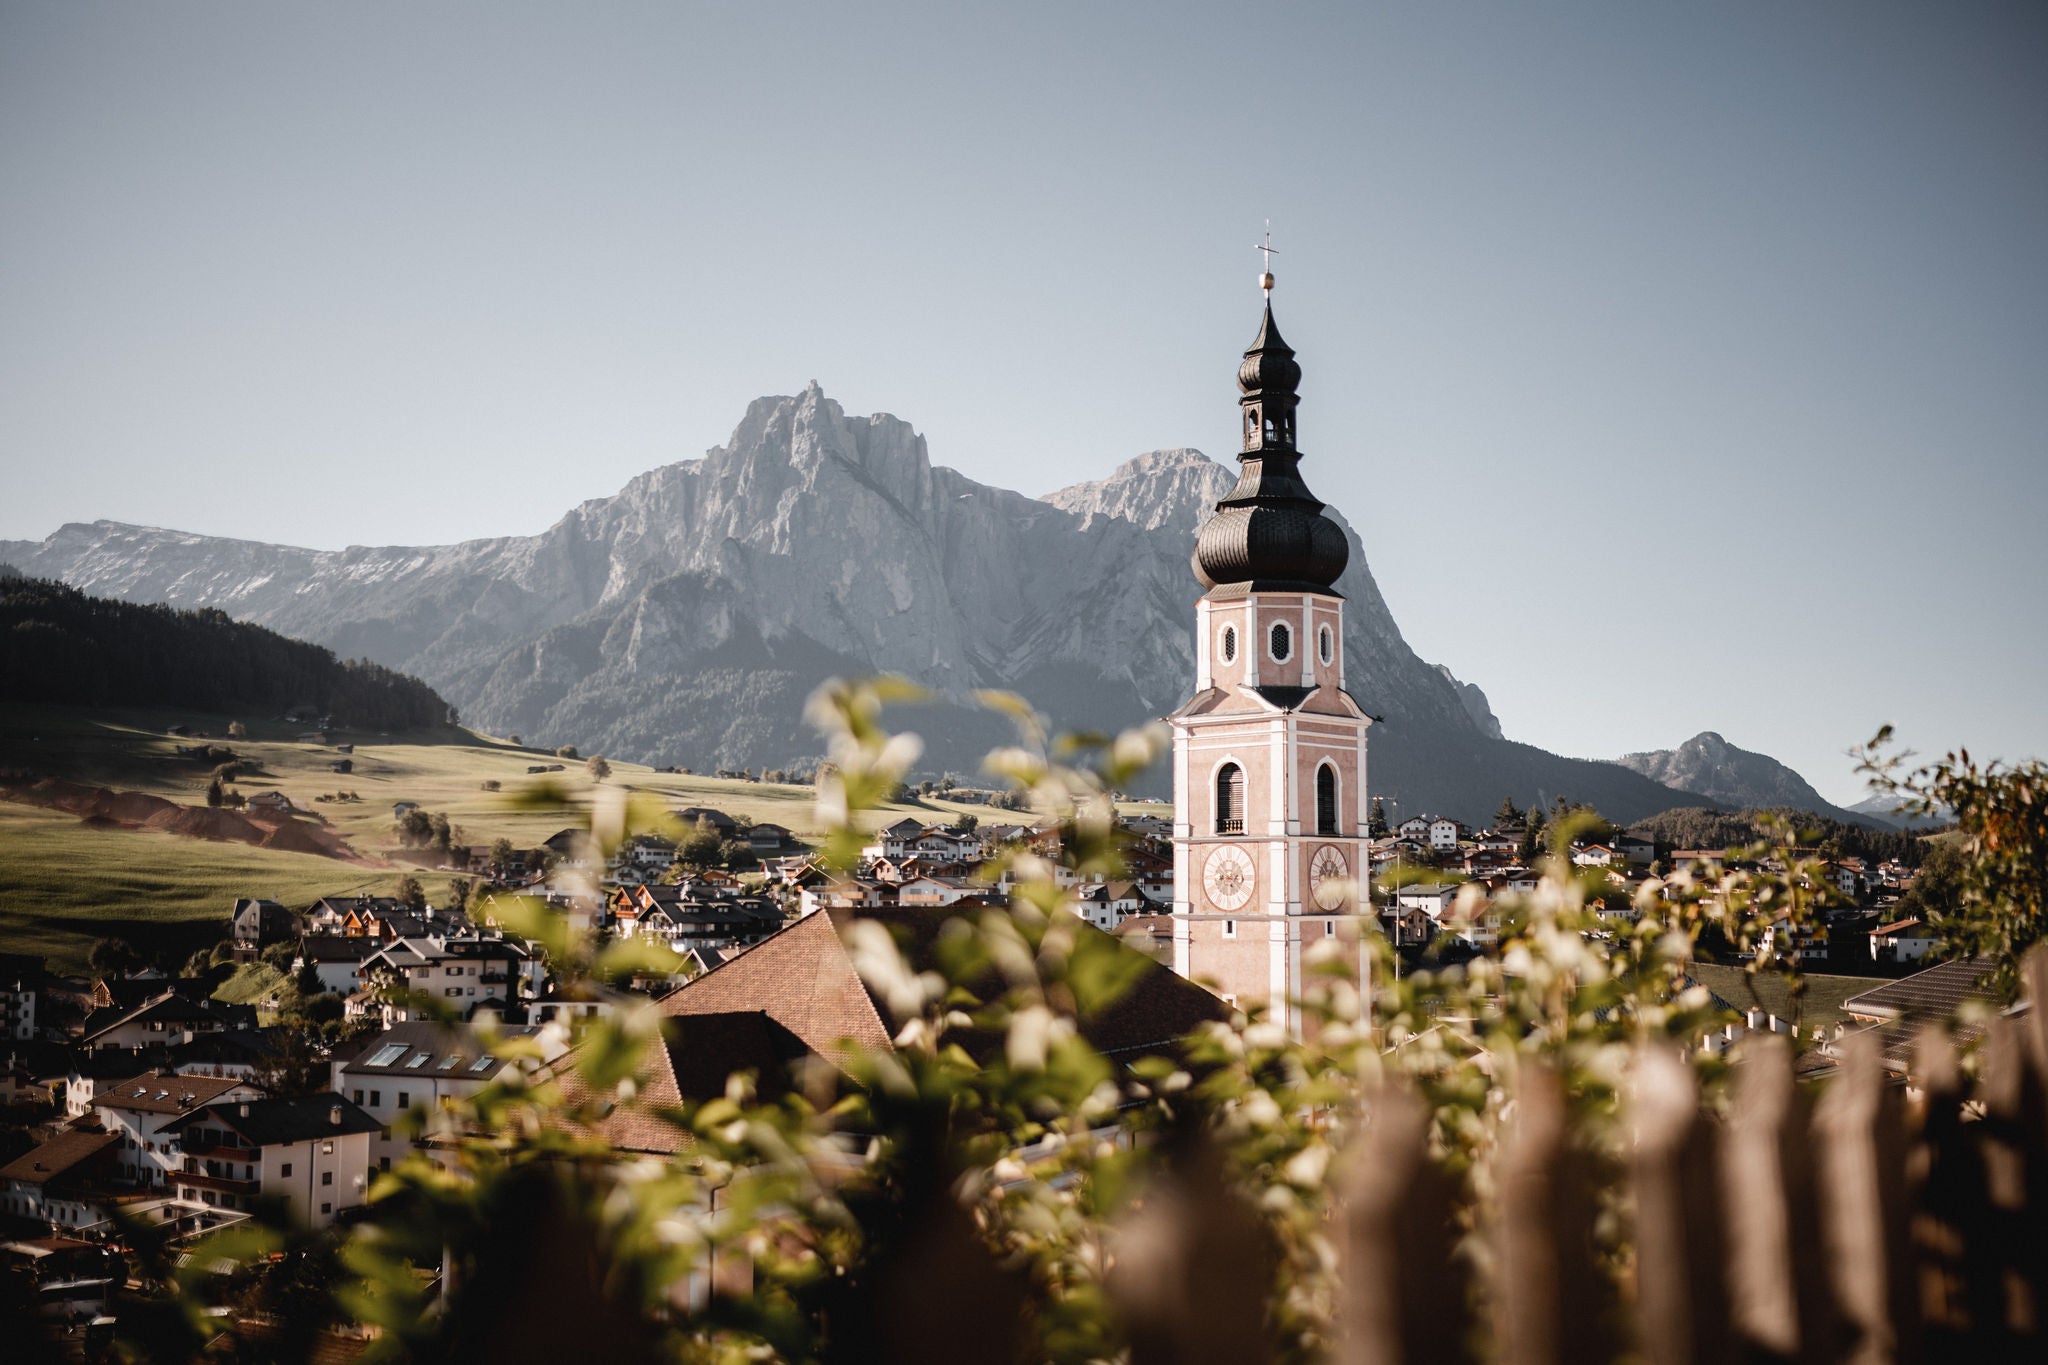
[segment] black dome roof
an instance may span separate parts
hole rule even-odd
[[[1301,480],[1293,438],[1301,368],[1279,332],[1268,301],[1257,338],[1245,353],[1238,375],[1246,432],[1239,479],[1198,534],[1192,562],[1196,577],[1208,591],[1231,585],[1244,590],[1287,590],[1328,592],[1349,561],[1348,537]]]

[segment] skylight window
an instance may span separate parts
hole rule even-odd
[[[407,1063],[407,1069],[415,1069],[421,1067],[431,1060],[432,1054],[428,1052],[420,1052]]]
[[[370,1058],[368,1065],[374,1067],[381,1067],[393,1064],[409,1050],[409,1044],[388,1044]]]
[[[485,1055],[472,1064],[470,1069],[473,1074],[483,1072],[491,1068],[496,1064],[496,1060],[493,1056]]]
[[[455,1067],[461,1059],[458,1055],[451,1054],[443,1059],[440,1063],[437,1069],[441,1071],[446,1071]]]

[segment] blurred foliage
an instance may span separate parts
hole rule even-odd
[[[1912,751],[1895,749],[1891,728],[1887,725],[1863,748],[1861,769],[1875,792],[1898,799],[1903,813],[1932,820],[1953,819],[1950,849],[1922,874],[1929,886],[1915,886],[1917,909],[1924,909],[1947,957],[1988,959],[1993,965],[1993,982],[2001,998],[2010,1002],[2020,989],[2020,956],[2048,933],[2048,765],[2037,759],[2015,764],[1977,762],[1965,748],[1916,766]]]
[[[643,944],[598,942],[543,901],[499,896],[488,915],[545,948],[558,974],[612,1008],[580,1029],[491,1042],[516,1067],[463,1102],[406,1116],[425,1149],[375,1181],[362,1221],[323,1239],[245,1225],[197,1249],[190,1265],[239,1267],[225,1281],[312,1322],[345,1316],[376,1328],[370,1359],[558,1358],[627,1361],[1114,1359],[1163,1330],[1161,1266],[1190,1251],[1172,1229],[1194,1227],[1228,1273],[1266,1286],[1264,1318],[1215,1325],[1238,1359],[1311,1360],[1326,1355],[1337,1308],[1336,1173],[1392,1092],[1419,1097],[1431,1165],[1453,1194],[1452,1236],[1481,1322],[1498,1258],[1487,1238],[1498,1196],[1504,1115],[1523,1071],[1562,1078],[1572,1143],[1601,1180],[1597,1275],[1617,1295],[1632,1266],[1619,1093],[1645,1055],[1691,1058],[1709,1104],[1717,1103],[1723,1068],[1699,1043],[1727,1018],[1688,973],[1698,940],[1710,931],[1754,954],[1753,969],[1797,975],[1796,936],[1826,905],[1827,880],[1779,826],[1739,859],[1642,882],[1624,912],[1607,869],[1573,867],[1569,846],[1597,817],[1561,809],[1546,822],[1536,891],[1490,905],[1469,885],[1446,915],[1451,927],[1497,911],[1499,952],[1444,969],[1402,971],[1369,914],[1309,951],[1299,1035],[1257,1008],[1202,1027],[1175,1051],[1132,1060],[1101,1055],[1080,1025],[1128,987],[1143,960],[1077,919],[1049,861],[1018,847],[1001,855],[1015,889],[1009,908],[960,914],[915,958],[878,918],[852,921],[845,938],[859,972],[898,1026],[891,1048],[845,1051],[766,1100],[743,1073],[710,1102],[660,1105],[643,1086],[662,1022],[654,1003],[608,984],[664,965]],[[1019,731],[986,765],[1064,835],[1062,862],[1079,873],[1120,874],[1124,842],[1109,799],[1163,752],[1164,730],[1054,738],[1020,699],[984,695]],[[830,749],[817,781],[828,863],[849,869],[866,839],[860,818],[892,795],[919,754],[916,740],[883,727],[884,706],[920,695],[900,680],[828,684],[810,703]],[[2043,839],[2026,777],[1969,769],[1966,781],[1928,780],[1983,846],[1973,866],[1987,878],[2034,859],[2036,915]],[[660,812],[609,786],[596,790],[570,882],[639,833],[689,838]],[[629,1116],[672,1136],[673,1155],[614,1151],[601,1134]],[[142,1327],[191,1321],[218,1285],[190,1287]],[[2023,933],[2015,907],[1997,920],[2009,946]]]

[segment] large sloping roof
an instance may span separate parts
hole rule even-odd
[[[63,1131],[0,1169],[0,1180],[17,1180],[32,1184],[46,1184],[103,1152],[120,1140],[116,1134],[84,1130]]]
[[[662,1014],[673,1017],[757,1011],[776,1021],[813,1051],[832,1058],[845,1040],[869,1049],[889,1046],[891,1034],[840,940],[834,912],[821,912],[805,917],[674,991],[661,1002]]]
[[[1954,1013],[1965,1000],[1992,1001],[1996,997],[1982,984],[1993,970],[1993,964],[1985,958],[1945,962],[1846,1000],[1843,1009],[1847,1014],[1878,1020],[1942,1018]]]

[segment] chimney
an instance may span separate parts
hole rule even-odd
[[[331,1107],[330,1113],[331,1123],[334,1127],[342,1125],[343,1115],[342,1108],[338,1103]]]

